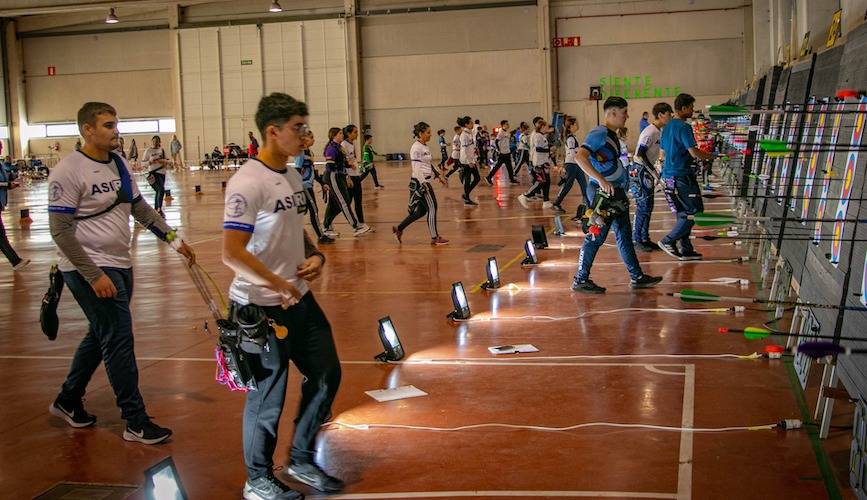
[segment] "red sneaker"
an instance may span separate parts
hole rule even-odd
[[[440,245],[447,245],[449,242],[449,240],[445,239],[440,236],[436,237],[431,240],[431,245],[439,246]]]

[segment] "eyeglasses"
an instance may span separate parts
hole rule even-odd
[[[301,135],[306,135],[310,130],[310,126],[306,123],[300,123],[291,127],[296,134]]]

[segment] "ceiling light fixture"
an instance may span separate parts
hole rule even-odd
[[[282,12],[284,8],[282,8],[277,0],[273,0],[269,9],[269,12],[275,13],[278,12]]]
[[[119,22],[119,20],[117,16],[116,15],[115,10],[114,8],[110,8],[110,12],[108,16],[106,17],[105,22],[105,23],[110,24],[114,24]]]

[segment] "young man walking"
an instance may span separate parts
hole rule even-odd
[[[100,363],[104,363],[122,417],[127,423],[123,436],[124,440],[152,444],[163,442],[171,436],[171,430],[158,426],[149,419],[138,386],[138,372],[135,358],[130,303],[133,291],[133,276],[130,252],[130,216],[186,257],[191,265],[195,262],[194,253],[143,199],[122,157],[110,152],[118,146],[117,112],[106,103],[88,102],[78,112],[78,128],[85,142],[81,149],[60,161],[49,176],[48,204],[50,233],[58,249],[59,265],[64,281],[89,321],[89,330],[76,350],[68,376],[49,411],[75,428],[92,426],[97,418],[86,412],[82,400],[89,382]]]
[[[642,272],[632,242],[626,190],[628,179],[625,167],[620,162],[621,151],[617,131],[623,127],[628,117],[628,102],[620,97],[614,96],[607,98],[603,106],[605,114],[605,123],[591,130],[578,152],[576,156],[577,163],[590,179],[587,189],[587,194],[591,207],[595,205],[598,197],[604,194],[609,197],[611,205],[619,205],[619,210],[599,228],[599,233],[595,237],[588,234],[585,238],[579,257],[579,266],[573,281],[572,290],[583,293],[599,294],[604,293],[606,289],[595,284],[590,278],[591,268],[597,253],[607,237],[609,229],[613,226],[618,249],[630,275],[632,288],[649,288],[660,282],[663,278],[646,275]]]

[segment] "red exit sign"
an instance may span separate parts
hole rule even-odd
[[[553,38],[552,43],[553,47],[557,48],[564,47],[576,47],[580,46],[581,38],[580,36],[572,36],[570,37],[557,37]]]

